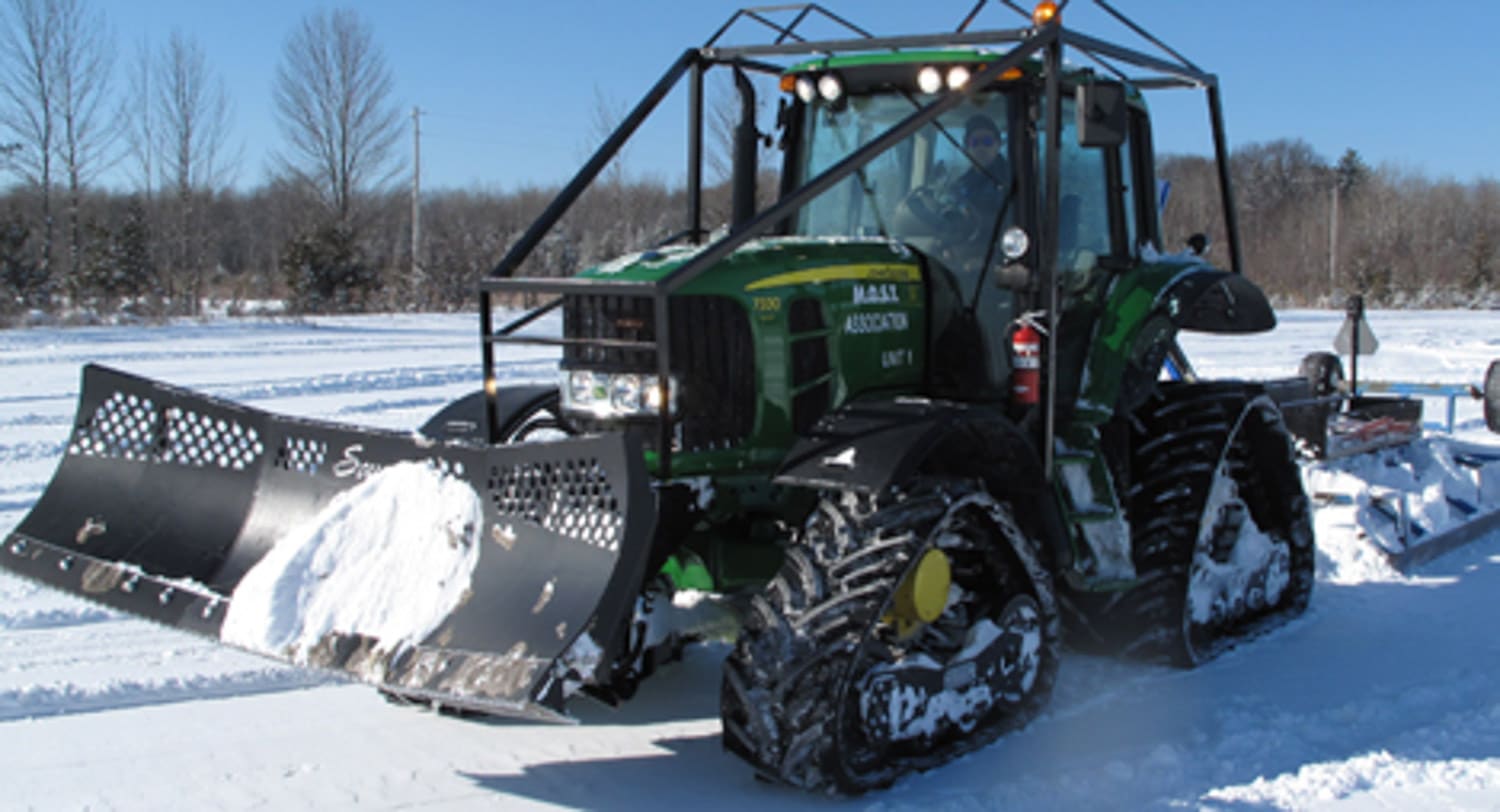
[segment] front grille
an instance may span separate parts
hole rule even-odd
[[[655,341],[653,301],[648,297],[601,295],[569,295],[564,300],[564,334],[570,338],[642,341]],[[562,367],[570,369],[586,369],[613,372],[639,372],[655,370],[654,355],[648,350],[575,344],[565,347]]]
[[[671,369],[679,384],[678,419],[673,433],[678,451],[696,451],[730,447],[745,440],[753,429],[756,403],[755,353],[747,312],[736,300],[720,296],[673,296],[669,301]],[[656,341],[653,301],[649,298],[591,294],[567,296],[564,306],[564,334],[570,338]],[[573,344],[565,347],[562,368],[622,372],[655,373],[657,360],[651,350]],[[655,432],[648,432],[647,444],[655,444]],[[584,429],[603,428],[580,421]]]

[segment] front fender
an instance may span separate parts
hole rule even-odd
[[[428,420],[418,431],[421,435],[441,441],[463,441],[481,444],[489,444],[486,429],[486,399],[484,390],[478,390],[448,404]],[[516,428],[518,421],[533,412],[556,402],[559,387],[551,385],[529,385],[503,388],[497,394],[496,414],[500,437],[504,437]]]
[[[778,485],[852,491],[872,495],[921,475],[980,479],[993,497],[1010,503],[1028,536],[1043,542],[1059,565],[1065,564],[1069,555],[1058,503],[1046,478],[1043,463],[1027,433],[995,408],[916,398],[889,398],[854,401],[824,416],[788,453],[774,480]]]
[[[875,493],[910,477],[917,469],[936,437],[946,433],[966,409],[961,405],[922,399],[883,399],[852,402],[823,416],[789,451],[775,477],[776,484]]]

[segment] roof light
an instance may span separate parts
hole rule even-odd
[[[943,78],[939,70],[931,65],[921,69],[917,76],[917,83],[920,90],[926,94],[937,94],[943,87]]]
[[[795,89],[797,97],[804,103],[810,103],[817,97],[817,86],[813,79],[809,76],[804,75],[799,77],[795,80]]]
[[[1032,14],[1032,18],[1033,24],[1037,27],[1041,27],[1054,22],[1060,22],[1058,5],[1052,0],[1044,0],[1034,7]]]
[[[951,90],[958,90],[964,87],[968,82],[971,77],[971,72],[966,66],[958,65],[950,69],[947,75],[946,80],[947,87]]]
[[[817,90],[824,100],[830,103],[838,101],[843,96],[844,90],[842,82],[836,75],[829,73],[819,78],[817,84]]]

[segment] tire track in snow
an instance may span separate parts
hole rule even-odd
[[[187,701],[277,692],[342,681],[334,675],[292,668],[226,647],[215,640],[157,626],[148,622],[114,616],[99,622],[65,623],[71,613],[73,620],[88,620],[88,615],[62,608],[51,615],[65,622],[57,627],[11,628],[0,635],[0,722],[36,717],[90,713]]]
[[[398,367],[390,369],[329,374],[307,377],[286,377],[187,387],[194,391],[240,402],[262,399],[385,392],[406,389],[468,384],[477,389],[481,385],[479,365],[475,363]],[[0,405],[41,402],[61,402],[68,404],[65,416],[29,414],[18,418],[0,420],[0,428],[65,425],[70,422],[78,396],[77,390],[52,394],[0,397]],[[556,380],[557,358],[496,362],[496,375],[502,383]],[[182,382],[162,381],[182,387]]]
[[[0,428],[49,427],[69,423],[67,416],[52,414],[27,414],[18,417],[0,420]],[[47,400],[56,399],[52,396],[43,396]]]
[[[384,392],[467,384],[477,389],[481,383],[478,365],[466,364],[425,367],[403,367],[386,370],[324,375],[310,378],[244,382],[228,385],[204,387],[200,391],[226,399],[240,401],[286,397],[315,396]],[[556,379],[557,359],[538,359],[496,363],[496,375],[501,382],[548,381]]]
[[[104,712],[155,705],[273,693],[313,687],[331,682],[331,678],[310,672],[269,668],[265,670],[212,675],[193,675],[158,681],[128,679],[115,681],[102,688],[89,688],[73,685],[50,686],[36,685],[0,691],[0,723],[42,717]]]
[[[0,357],[0,369],[11,367],[70,365],[82,366],[88,362],[118,367],[136,363],[159,361],[165,357],[186,362],[225,359],[262,358],[279,354],[325,352],[348,356],[409,352],[418,347],[433,354],[465,352],[472,354],[473,343],[448,342],[422,345],[420,338],[406,334],[409,340],[368,344],[350,343],[346,339],[334,338],[324,341],[245,341],[242,347],[189,350],[178,353],[165,353],[158,349],[100,352],[96,343],[63,348],[49,355],[16,354],[10,357]],[[162,345],[181,343],[165,340]],[[234,337],[223,337],[227,341],[235,341]]]
[[[0,464],[12,464],[60,458],[67,444],[60,442],[27,441],[8,445],[0,445]],[[0,512],[13,507],[4,501],[0,501]],[[0,500],[9,495],[3,491],[0,491]]]
[[[13,524],[18,524],[22,515],[30,510],[43,491],[43,484],[39,482],[16,486],[0,488],[0,533],[8,533]],[[15,514],[12,523],[10,514]],[[60,447],[57,453],[61,453]]]
[[[0,612],[0,629],[18,631],[52,629],[92,624],[123,619],[123,615],[101,607],[83,606],[78,608],[29,609],[23,608]]]

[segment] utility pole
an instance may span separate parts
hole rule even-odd
[[[1337,295],[1336,284],[1337,250],[1339,210],[1339,181],[1336,175],[1331,186],[1331,201],[1329,227],[1328,268],[1330,291],[1330,303],[1335,302]]]
[[[412,109],[413,143],[413,164],[411,198],[411,270],[413,287],[419,284],[421,272],[419,257],[420,239],[420,116],[422,111],[416,105]]]

